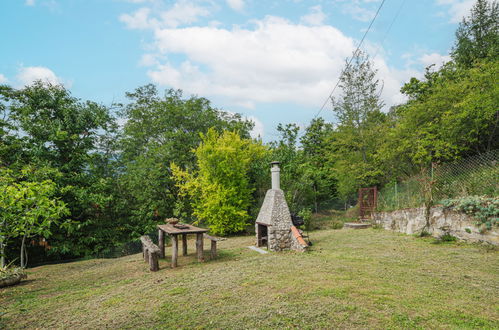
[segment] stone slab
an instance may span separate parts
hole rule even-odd
[[[369,228],[373,225],[369,223],[344,223],[344,227],[347,228],[360,229],[364,229]]]

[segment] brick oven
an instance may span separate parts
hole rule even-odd
[[[256,239],[256,245],[259,247],[266,247],[271,251],[294,250],[301,251],[305,251],[308,246],[303,239],[299,230],[293,224],[288,206],[285,197],[284,193],[280,188],[280,173],[279,162],[271,162],[271,172],[272,188],[266,192],[265,198],[255,223]]]

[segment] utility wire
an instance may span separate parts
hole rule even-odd
[[[363,43],[365,38],[370,30],[378,15],[386,0],[383,0],[377,10],[375,15],[371,21],[361,40],[349,61],[348,61],[346,66],[344,70],[341,71],[340,75],[336,84],[331,92],[318,112],[315,116],[314,119],[318,117],[319,115],[323,110],[330,99],[331,99],[334,92],[339,85],[342,76],[345,71],[350,65],[353,60],[359,51]]]

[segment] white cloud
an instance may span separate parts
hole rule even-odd
[[[126,24],[127,28],[132,29],[143,29],[152,28],[158,25],[160,23],[154,19],[149,19],[150,8],[140,8],[132,14],[124,14],[119,17],[120,21]]]
[[[451,57],[448,55],[443,55],[436,53],[433,53],[429,54],[424,54],[418,59],[421,64],[425,67],[429,67],[427,66],[434,64],[436,69],[440,68],[443,64],[450,61]]]
[[[344,13],[349,15],[355,19],[364,22],[370,21],[374,16],[375,15],[375,11],[366,8],[361,5],[356,1],[353,1],[344,6],[343,11]]]
[[[208,16],[210,15],[210,11],[206,8],[196,5],[193,3],[186,0],[182,0],[175,3],[173,7],[169,10],[161,13],[160,15],[163,21],[161,22],[167,27],[176,27],[183,24],[190,24],[196,22],[198,18]]]
[[[448,6],[448,13],[447,13],[450,17],[450,23],[456,23],[461,22],[464,17],[468,15],[476,0],[436,0],[437,4],[444,6]]]
[[[40,80],[45,83],[48,83],[56,85],[59,84],[63,84],[62,79],[56,76],[54,72],[46,67],[36,66],[30,67],[20,67],[18,75],[15,77],[22,86],[31,85],[34,81]]]
[[[8,83],[8,81],[7,77],[2,74],[0,74],[0,84],[4,84]]]
[[[249,116],[246,118],[254,122],[254,127],[251,131],[250,134],[252,138],[259,138],[257,137],[263,138],[265,133],[264,126],[263,124],[257,117],[253,116]]]
[[[25,5],[30,6],[34,6],[35,4],[35,0],[26,0],[25,3]]]
[[[238,11],[242,11],[244,8],[245,4],[244,0],[226,0],[227,3],[229,7],[230,7],[234,10]]]
[[[208,27],[193,27],[177,29],[160,29],[155,31],[155,45],[161,54],[184,54],[187,59],[179,66],[166,62],[149,71],[149,75],[153,81],[159,84],[183,89],[190,93],[205,95],[220,95],[227,96],[235,102],[251,107],[254,102],[276,102],[287,101],[305,104],[315,104],[326,95],[344,64],[344,58],[350,54],[354,47],[354,42],[332,26],[309,26],[294,24],[278,17],[267,17],[263,20],[255,21],[255,29],[246,29],[235,27],[228,29]]]
[[[314,107],[319,106],[330,92],[345,64],[345,59],[351,55],[356,42],[332,26],[310,26],[295,24],[281,18],[269,16],[262,20],[254,21],[255,29],[235,27],[228,29],[216,28],[207,26],[172,29],[156,29],[154,46],[158,52],[165,56],[172,54],[183,54],[186,58],[179,66],[167,61],[155,65],[147,72],[153,82],[165,86],[182,89],[188,93],[201,95],[227,97],[232,104],[251,109],[258,103],[281,102],[291,102]],[[389,67],[379,55],[374,64],[379,70],[379,76],[384,82],[383,98],[388,105],[403,102],[403,97],[399,92],[402,82],[418,73],[414,69],[396,70]]]
[[[203,7],[186,0],[177,1],[169,10],[156,12],[152,12],[150,8],[145,7],[138,10],[131,14],[123,14],[118,18],[130,29],[148,29],[163,28],[167,27],[171,28],[175,28],[182,25],[196,23],[200,17],[205,17],[210,15],[208,8]]]
[[[300,19],[301,22],[310,25],[322,25],[326,17],[326,16],[322,10],[322,7],[319,5],[310,8],[309,13],[309,14],[302,16]]]
[[[283,18],[271,16],[251,21],[247,25],[227,27],[207,22],[201,26],[178,26],[187,23],[193,23],[203,15],[209,15],[207,9],[186,15],[181,15],[180,7],[190,5],[185,1],[179,1],[167,11],[158,13],[154,16],[151,10],[143,8],[141,14],[122,15],[122,21],[124,17],[137,17],[136,21],[127,23],[128,27],[150,29],[153,33],[153,40],[147,47],[147,53],[143,55],[139,64],[148,67],[147,73],[152,82],[166,87],[179,88],[190,94],[194,94],[225,99],[230,105],[252,109],[262,103],[293,103],[316,108],[322,104],[336,82],[340,73],[358,41],[346,36],[339,30],[323,23],[325,16],[320,6],[311,7],[309,14],[301,18],[301,23],[297,24]],[[396,70],[387,66],[382,50],[374,61],[384,85],[383,98],[388,106],[401,102],[405,99],[399,91],[403,82],[420,73],[412,68]],[[418,61],[440,60],[434,54],[429,54]],[[358,3],[374,2],[379,0],[361,0],[353,2]]]
[[[141,66],[148,67],[160,64],[157,58],[158,56],[155,54],[144,54],[139,62],[140,67]]]

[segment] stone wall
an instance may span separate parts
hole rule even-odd
[[[475,225],[476,220],[465,214],[447,210],[441,207],[433,207],[430,212],[430,226],[425,230],[435,237],[439,237],[446,233],[456,237],[459,239],[471,242],[483,242],[495,245],[499,245],[499,231],[496,227],[481,233],[480,229]],[[375,222],[380,225],[385,229],[392,230],[408,234],[420,234],[426,223],[424,212],[424,208],[415,208],[413,209],[406,209],[389,212],[378,212],[375,216]]]

